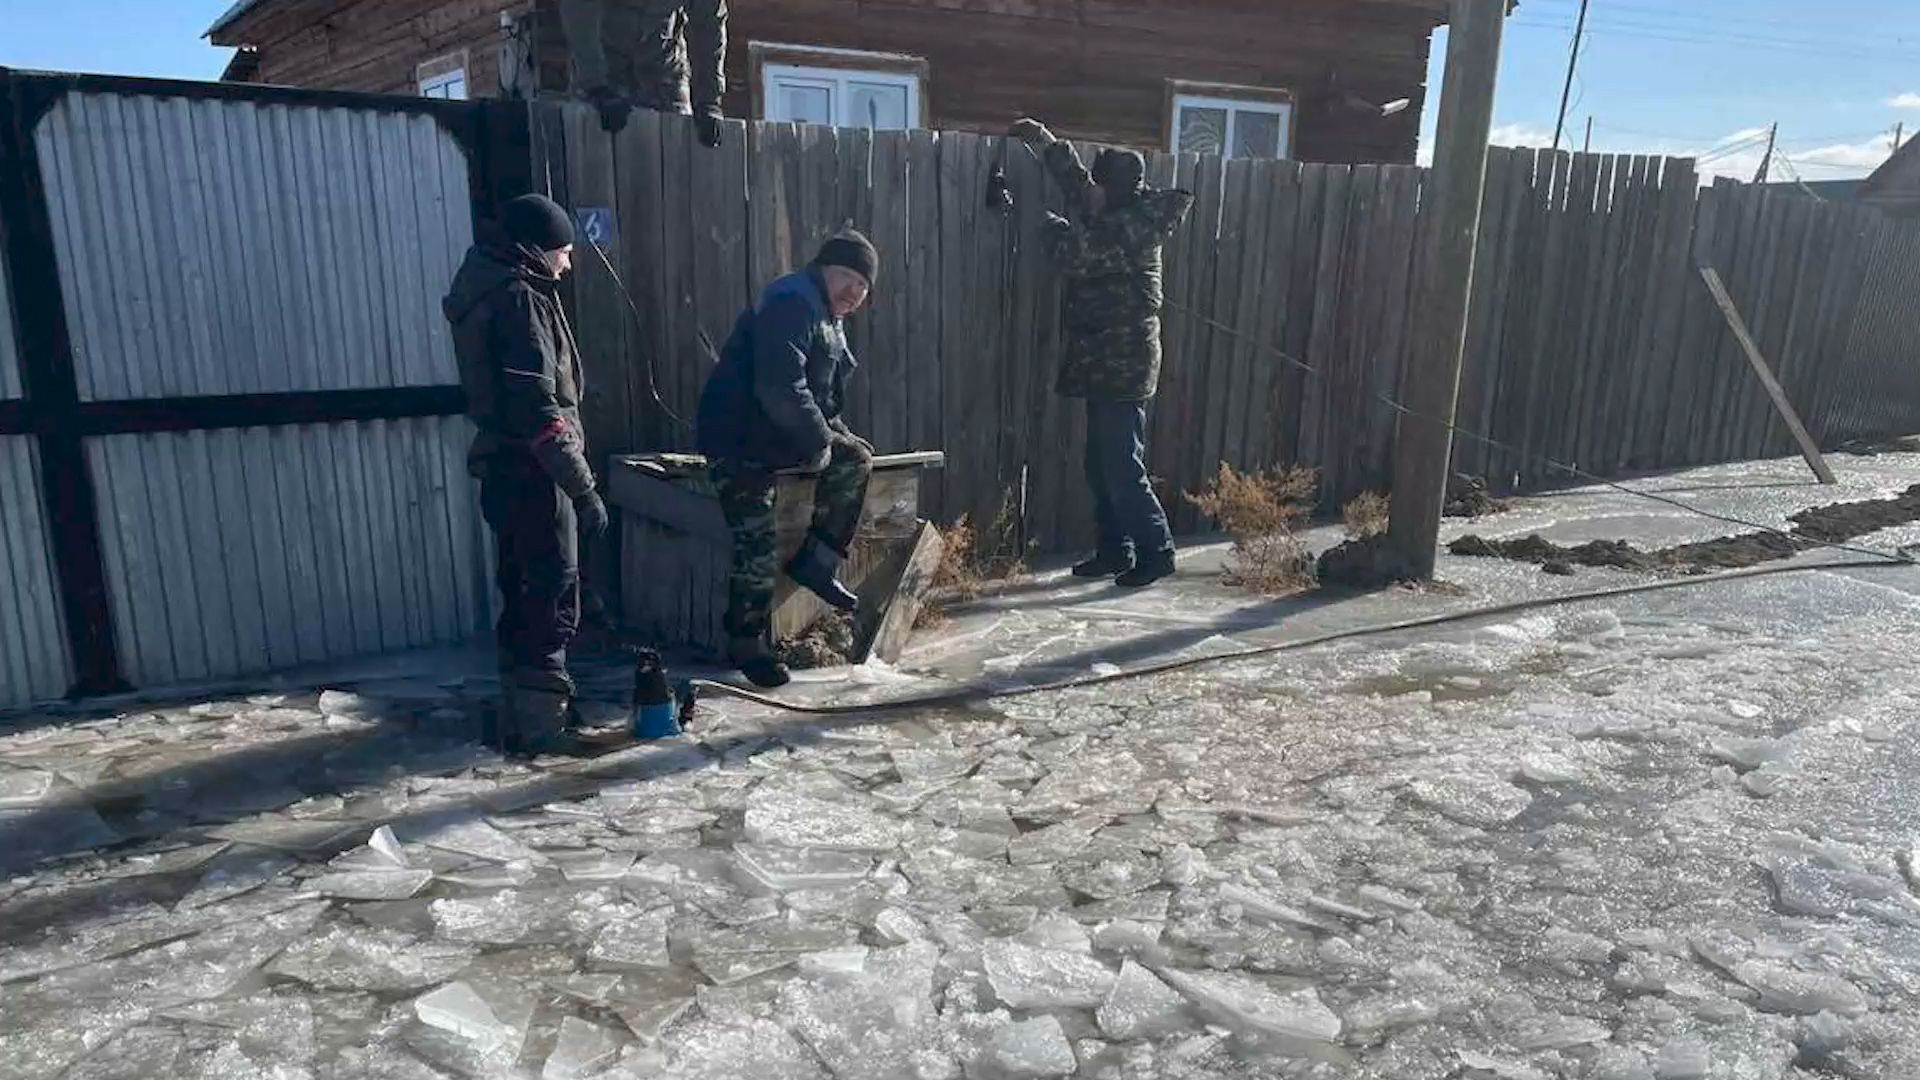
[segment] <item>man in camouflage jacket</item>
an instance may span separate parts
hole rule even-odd
[[[560,17],[573,57],[573,92],[599,109],[605,129],[616,132],[624,126],[628,111],[634,107],[694,115],[701,142],[712,148],[720,144],[728,13],[727,0],[559,0]]]
[[[1094,494],[1100,538],[1095,556],[1073,568],[1077,577],[1112,577],[1125,588],[1144,587],[1174,572],[1174,546],[1166,515],[1152,487],[1145,463],[1146,406],[1156,392],[1161,361],[1160,314],[1163,302],[1163,246],[1185,220],[1194,200],[1190,193],[1146,187],[1144,158],[1134,151],[1103,150],[1089,172],[1070,143],[1055,138],[1040,122],[1024,118],[1011,133],[1036,148],[1065,195],[1067,215],[1048,213],[1047,236],[1051,258],[1066,277],[1065,312],[1066,347],[1056,388],[1061,395],[1084,399],[1087,419],[1086,478]]]

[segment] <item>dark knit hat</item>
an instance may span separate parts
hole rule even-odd
[[[817,266],[838,266],[853,270],[866,279],[870,287],[876,286],[879,267],[879,254],[873,244],[859,231],[847,230],[836,235],[825,242],[812,262]]]
[[[1099,153],[1090,172],[1093,180],[1102,187],[1114,191],[1131,191],[1139,189],[1144,182],[1146,169],[1145,158],[1137,151],[1108,148]]]
[[[541,251],[555,251],[572,245],[575,241],[575,228],[569,213],[546,195],[526,194],[509,200],[501,206],[500,221],[509,238],[521,245]]]

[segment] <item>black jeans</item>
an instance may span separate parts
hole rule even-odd
[[[572,502],[530,456],[504,456],[490,464],[481,479],[482,512],[496,539],[497,555],[496,582],[505,602],[496,630],[500,669],[518,682],[553,690],[571,690],[566,673],[566,650],[578,631],[581,607],[577,516]]]
[[[1086,401],[1087,436],[1085,466],[1087,481],[1094,495],[1100,554],[1113,556],[1144,555],[1172,552],[1174,545],[1165,512],[1152,488],[1145,461],[1146,403],[1140,402]]]

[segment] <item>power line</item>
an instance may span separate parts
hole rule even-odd
[[[1685,44],[1722,46],[1733,45],[1749,48],[1795,52],[1800,54],[1907,65],[1920,63],[1920,52],[1902,53],[1877,52],[1851,48],[1843,42],[1822,43],[1780,38],[1766,38],[1748,35],[1692,35],[1670,32],[1671,28],[1638,26],[1630,24],[1594,23],[1588,27],[1588,34]],[[1515,28],[1569,32],[1573,25],[1564,22],[1530,21],[1516,16],[1508,25]]]
[[[1665,4],[1650,5],[1609,0],[1606,6],[1609,14],[1618,13],[1633,18],[1690,20],[1707,25],[1700,28],[1717,30],[1729,26],[1748,26],[1777,27],[1784,31],[1805,31],[1826,26],[1825,20],[1813,19],[1760,17],[1709,12],[1689,11]],[[1528,7],[1571,5],[1577,0],[1528,0]],[[1545,17],[1553,17],[1561,13],[1549,11],[1542,13]],[[1907,40],[1897,37],[1893,40]]]

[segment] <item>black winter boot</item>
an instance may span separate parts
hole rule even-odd
[[[858,608],[859,598],[835,578],[843,557],[817,537],[810,537],[786,568],[786,573],[792,580],[813,592],[829,606],[841,611],[851,612]]]
[[[1140,559],[1134,568],[1118,576],[1115,580],[1118,586],[1130,589],[1145,588],[1175,573],[1175,552],[1171,549],[1150,554]]]
[[[777,689],[786,685],[791,681],[790,671],[770,651],[763,635],[748,637],[730,637],[728,649],[729,659],[754,685],[763,689]]]
[[[1136,564],[1131,552],[1111,553],[1102,552],[1087,560],[1076,564],[1072,569],[1072,575],[1081,578],[1110,578],[1132,571]]]

